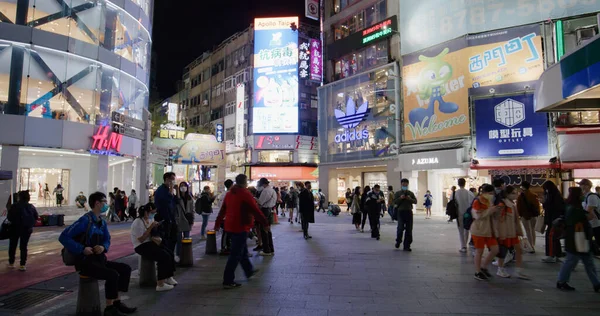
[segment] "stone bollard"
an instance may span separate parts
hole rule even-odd
[[[100,302],[100,298],[98,282],[97,280],[86,276],[80,275],[77,303],[76,316],[102,316],[102,311]]]
[[[138,259],[139,285],[141,287],[155,287],[157,284],[156,263],[154,261],[150,260],[138,255]]]
[[[180,266],[192,266],[193,264],[193,258],[192,239],[190,238],[183,238],[182,240],[182,244],[180,260]]]
[[[207,231],[207,235],[205,251],[206,254],[217,254],[216,234],[217,233],[213,230],[209,230],[211,231]]]

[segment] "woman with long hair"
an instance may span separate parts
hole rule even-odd
[[[430,219],[432,212],[431,214],[432,201],[433,197],[430,191],[431,190],[427,190],[424,196],[424,204],[426,211],[426,219]]]
[[[553,226],[554,221],[565,214],[566,205],[561,193],[555,184],[551,181],[546,181],[542,186],[544,192],[542,204],[544,211],[544,222],[547,227],[545,231],[545,252],[546,258],[542,258],[542,262],[549,263],[556,263],[562,251],[560,241],[560,236],[557,236],[556,232]]]
[[[517,278],[528,280],[530,278],[523,273],[522,261],[523,255],[523,251],[521,247],[519,237],[524,235],[523,229],[519,220],[519,214],[517,206],[515,203],[518,197],[517,190],[512,186],[507,186],[502,193],[503,198],[498,205],[503,208],[495,217],[498,230],[498,239],[499,247],[497,275],[503,278],[508,278],[511,276],[505,269],[504,264],[504,260],[508,251],[512,246],[515,250]]]
[[[360,207],[362,214],[361,228],[360,232],[364,232],[364,226],[365,226],[368,215],[368,211],[366,205],[366,201],[368,194],[371,190],[370,186],[365,186],[361,198],[360,203]]]
[[[362,187],[359,186],[355,187],[354,192],[352,196],[351,209],[351,213],[353,216],[352,223],[354,224],[357,231],[360,231],[361,219],[361,211],[360,207],[361,195],[361,188]]]
[[[568,284],[571,273],[580,260],[583,262],[587,274],[593,286],[595,292],[600,292],[600,284],[594,264],[594,258],[592,254],[592,247],[591,243],[592,237],[592,229],[589,220],[594,219],[594,214],[588,212],[582,207],[582,201],[584,196],[582,188],[572,186],[569,190],[565,214],[565,246],[567,257],[560,270],[556,287],[563,291],[574,291],[575,289]]]
[[[194,202],[190,191],[189,186],[185,181],[179,184],[176,197],[176,205],[177,209],[176,216],[176,220],[178,227],[178,235],[175,256],[175,261],[179,263],[179,259],[181,252],[183,238],[189,238],[194,221]]]

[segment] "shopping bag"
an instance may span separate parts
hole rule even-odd
[[[544,234],[546,229],[545,220],[544,215],[540,215],[537,219],[537,221],[535,227],[535,231],[541,233],[539,234]]]
[[[521,248],[522,248],[524,252],[530,252],[534,251],[534,250],[529,241],[528,238],[524,237],[520,237]]]
[[[589,253],[590,249],[590,244],[589,240],[588,240],[585,232],[584,225],[581,223],[577,223],[575,226],[575,233],[574,238],[576,251],[579,253]]]

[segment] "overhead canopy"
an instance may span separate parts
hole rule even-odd
[[[535,112],[561,112],[595,110],[600,109],[600,36],[596,36],[593,40],[572,53],[562,58],[560,62],[552,66],[545,71],[540,78],[539,86],[535,93]]]

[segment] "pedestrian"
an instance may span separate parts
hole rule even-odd
[[[499,246],[497,275],[503,278],[509,278],[512,276],[505,270],[505,258],[510,248],[514,248],[516,261],[516,272],[518,278],[528,280],[529,278],[523,271],[523,250],[521,246],[519,238],[524,235],[519,217],[518,207],[515,203],[518,197],[517,190],[512,186],[507,186],[503,192],[504,199],[499,203],[501,211],[494,216],[498,229],[498,240]]]
[[[360,231],[361,221],[361,215],[362,213],[360,208],[361,194],[361,186],[356,186],[352,198],[353,198],[351,210],[351,213],[353,217],[352,222],[354,224],[357,231]]]
[[[369,192],[366,200],[365,205],[367,209],[369,217],[369,221],[371,229],[371,238],[375,238],[376,240],[380,240],[379,224],[379,220],[382,208],[385,203],[383,192],[381,192],[380,187],[377,183],[373,188],[373,190]]]
[[[318,208],[317,212],[318,212],[322,210],[324,214],[326,211],[326,205],[325,207],[326,202],[326,198],[323,192],[322,193],[322,189],[318,189],[318,195],[319,199],[318,204],[319,205]]]
[[[174,254],[176,245],[178,238],[178,227],[175,219],[176,207],[175,195],[176,197],[175,185],[176,175],[172,172],[168,172],[163,175],[164,183],[158,187],[154,193],[154,199],[157,210],[156,220],[163,222],[159,227],[159,230],[164,244],[169,251]]]
[[[412,251],[411,246],[413,239],[412,233],[413,229],[413,205],[417,203],[417,200],[413,192],[409,190],[409,180],[405,178],[401,180],[401,190],[395,193],[394,201],[397,211],[397,218],[398,222],[397,229],[395,248],[398,249],[404,238],[403,249],[405,251]]]
[[[82,191],[80,191],[78,196],[77,196],[75,200],[77,208],[85,208],[85,204],[87,203],[87,199]]]
[[[469,191],[474,195],[472,196],[477,197],[479,194],[478,190],[475,188],[470,188]]]
[[[564,291],[573,291],[576,289],[568,284],[571,273],[580,260],[583,262],[587,275],[593,286],[595,292],[600,292],[600,282],[598,278],[591,249],[592,229],[590,222],[596,217],[593,213],[588,211],[586,207],[593,207],[586,202],[581,202],[585,197],[585,190],[589,191],[591,187],[589,180],[585,179],[579,182],[580,187],[571,187],[569,190],[569,196],[566,203],[565,222],[565,246],[567,257],[559,272],[557,284],[558,289]]]
[[[115,203],[116,197],[114,193],[110,191],[109,196],[109,210],[107,213],[106,218],[111,222],[115,222],[115,219],[117,219],[117,221],[120,221],[116,215],[115,207]]]
[[[584,196],[582,205],[587,212],[589,213],[590,219],[589,221],[591,226],[593,235],[595,239],[595,243],[593,248],[597,251],[600,246],[600,196],[594,192],[591,191],[593,186],[592,182],[588,179],[583,179],[578,183],[583,191]]]
[[[229,255],[231,248],[231,234],[228,234],[224,229],[224,224],[228,218],[223,218],[222,224],[220,225],[219,229],[222,229],[221,248],[220,255]],[[220,210],[227,195],[230,189],[234,184],[232,180],[228,179],[224,181],[225,191],[220,194],[217,199],[217,208]]]
[[[128,201],[128,205],[129,215],[134,221],[137,216],[136,212],[137,208],[136,209],[137,206],[138,198],[135,190],[133,189],[132,188]]]
[[[202,218],[201,236],[202,240],[206,238],[206,230],[208,223],[210,215],[213,213],[212,206],[215,199],[214,195],[211,191],[209,186],[204,186],[204,187],[199,199],[196,200],[196,205],[195,205],[197,213],[201,214]]]
[[[487,280],[492,276],[487,269],[493,258],[498,254],[499,250],[497,238],[497,232],[495,232],[495,227],[492,222],[492,217],[497,213],[501,211],[502,207],[494,205],[495,193],[495,188],[491,185],[484,185],[481,193],[477,199],[473,202],[472,208],[472,212],[474,220],[470,230],[474,244],[475,252],[474,264],[475,266],[475,273],[474,278],[482,281]],[[485,251],[486,245],[489,249],[487,256],[482,260],[484,249]]]
[[[287,188],[288,187],[282,187],[280,191],[280,197],[279,206],[281,209],[281,216],[285,218],[287,210],[286,206],[286,202],[288,198],[289,192]]]
[[[430,219],[431,217],[431,210],[433,197],[430,191],[431,190],[427,190],[424,196],[424,202],[423,204],[425,208],[426,212],[426,219]]]
[[[262,240],[262,250],[258,255],[265,256],[274,256],[274,248],[272,234],[270,226],[273,222],[273,216],[272,211],[277,201],[277,196],[269,181],[265,178],[261,178],[258,182],[257,189],[260,195],[258,199],[258,204],[265,217],[269,221],[269,226],[266,226],[259,223],[259,228]]]
[[[469,239],[469,231],[464,228],[464,215],[469,207],[470,207],[475,197],[474,196],[471,191],[465,189],[466,185],[466,180],[463,178],[459,178],[457,182],[458,182],[459,189],[455,191],[454,196],[454,200],[457,204],[458,215],[457,222],[457,226],[458,228],[460,245],[461,247],[459,251],[462,253],[467,253],[467,243]]]
[[[156,262],[157,266],[157,281],[156,292],[172,290],[178,283],[173,277],[174,270],[173,261],[170,254],[167,250],[160,246],[162,240],[158,235],[158,227],[160,223],[154,220],[157,211],[152,209],[149,206],[145,205],[140,207],[139,214],[139,218],[135,219],[131,226],[131,239],[136,253],[144,258]]]
[[[293,224],[294,220],[294,211],[297,210],[298,206],[298,201],[299,197],[298,196],[299,194],[297,189],[293,186],[291,186],[289,192],[286,196],[285,204],[288,211],[289,212],[289,216],[288,220],[290,224]],[[296,211],[296,222],[298,222],[298,211]]]
[[[104,316],[119,316],[136,312],[137,308],[128,307],[120,299],[119,292],[128,292],[132,267],[124,263],[109,261],[106,255],[110,248],[110,234],[106,223],[99,215],[108,211],[109,207],[105,193],[95,192],[90,195],[88,199],[91,210],[62,232],[59,238],[60,243],[72,254],[82,256],[75,264],[75,269],[81,275],[100,280],[105,280],[104,288],[105,288],[106,307],[104,311]],[[80,239],[85,240],[80,244]]]
[[[255,220],[270,233],[270,223],[259,208],[251,193],[247,190],[248,184],[246,175],[240,174],[235,178],[235,185],[232,185],[225,198],[216,220],[214,230],[219,229],[222,221],[226,218],[224,229],[231,236],[232,242],[231,249],[224,272],[223,285],[224,289],[233,289],[242,286],[235,281],[235,270],[240,263],[248,280],[259,272],[253,268],[252,264],[248,258],[248,252],[247,245],[248,233],[253,226]]]
[[[115,210],[116,214],[120,221],[124,221],[125,219],[125,207],[124,192],[119,190],[115,195],[115,202],[114,200],[115,206]]]
[[[16,203],[12,204],[7,213],[7,220],[11,223],[9,227],[9,257],[8,268],[11,269],[15,268],[14,264],[16,260],[16,254],[17,244],[19,245],[20,253],[20,262],[19,271],[26,271],[26,265],[28,253],[28,243],[32,233],[34,225],[39,217],[36,208],[30,203],[30,196],[29,191],[20,191],[18,194],[18,200]]]
[[[182,248],[182,238],[190,238],[190,233],[194,223],[194,202],[189,189],[189,185],[185,182],[181,182],[178,187],[176,199],[176,221],[178,229],[177,241],[174,260],[179,264]]]
[[[391,218],[393,223],[395,219],[396,221],[396,212],[395,207],[393,202],[394,200],[394,193],[393,186],[388,186],[388,192],[387,199],[388,207],[387,211]]]
[[[501,178],[497,178],[493,180],[493,182],[494,190],[495,194],[493,202],[494,205],[497,205],[503,199],[502,197],[502,193],[504,190],[506,185],[504,180]]]
[[[562,251],[560,240],[560,236],[554,228],[554,221],[561,217],[564,217],[566,205],[561,193],[555,184],[551,181],[545,181],[542,186],[544,192],[542,204],[544,209],[544,221],[546,226],[545,235],[545,253],[546,257],[542,259],[542,262],[547,263],[556,263],[561,255]]]
[[[353,199],[352,192],[350,188],[347,188],[345,195],[345,199],[347,206],[347,212],[350,213],[350,210],[352,205]]]
[[[368,194],[371,190],[370,186],[365,186],[363,190],[363,194],[361,196],[360,205],[360,209],[362,214],[361,229],[361,233],[364,233],[364,227],[366,223],[366,221],[368,217],[368,211],[365,203],[368,197]]]
[[[309,180],[304,183],[304,188],[300,191],[299,196],[299,213],[301,213],[301,221],[304,239],[309,239],[313,237],[308,234],[309,223],[314,223],[314,197],[311,191],[311,184]]]
[[[526,181],[522,181],[521,188],[522,192],[519,196],[517,202],[517,207],[521,216],[521,220],[525,229],[525,233],[528,240],[532,248],[531,249],[530,253],[535,253],[536,235],[535,227],[536,225],[537,219],[540,214],[540,207],[538,199],[536,195],[530,189],[530,183]]]
[[[275,191],[277,195],[277,199],[276,204],[274,208],[274,210],[275,214],[279,214],[279,210],[280,206],[281,205],[283,201],[282,200],[282,196],[279,188],[277,187],[275,187],[274,190]],[[284,212],[282,212],[281,215],[284,216]]]
[[[63,192],[64,194],[64,189],[61,184],[57,184],[57,187],[53,190],[53,194],[55,194],[56,198],[56,205],[60,207],[62,207],[62,203],[64,199]]]

